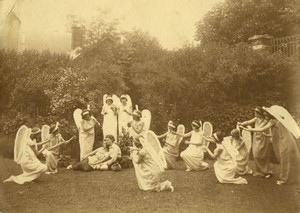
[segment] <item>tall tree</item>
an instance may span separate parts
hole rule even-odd
[[[299,16],[300,5],[299,1],[295,0],[227,0],[223,3],[219,4],[206,14],[204,18],[197,23],[196,39],[204,43],[211,41],[216,42],[223,42],[231,44],[247,41],[249,37],[259,34],[268,34],[275,37],[280,37],[298,33],[300,33],[300,14]]]

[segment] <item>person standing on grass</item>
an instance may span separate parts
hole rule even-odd
[[[189,142],[185,143],[190,145],[184,150],[184,151],[180,153],[180,155],[184,162],[187,168],[186,171],[190,171],[193,170],[197,171],[204,170],[208,169],[208,164],[202,160],[204,160],[204,153],[203,136],[203,132],[201,129],[201,125],[199,121],[195,119],[192,123],[192,128],[193,130],[188,133],[179,136],[186,137],[191,137]]]
[[[264,132],[254,132],[253,137],[252,147],[253,157],[255,164],[255,171],[253,175],[253,176],[258,177],[262,177],[266,178],[270,177],[271,173],[272,173],[271,170],[269,162],[270,160],[270,141],[269,137],[264,134]],[[250,120],[239,123],[237,124],[245,127],[254,124],[255,129],[256,128],[260,126],[264,126],[265,124],[269,122],[269,119],[264,117],[264,111],[262,107],[257,107],[254,109],[255,117]]]
[[[208,147],[204,148],[212,158],[217,159],[217,160],[214,164],[214,169],[216,177],[220,183],[244,184],[247,184],[247,180],[241,177],[235,177],[236,173],[237,166],[236,161],[235,159],[238,154],[238,151],[232,146],[231,142],[230,137],[226,137],[224,140],[224,133],[220,132],[213,133],[213,137],[209,138],[204,138],[209,141],[217,144],[217,148],[213,151],[215,152],[213,154]]]
[[[126,132],[128,131],[128,127],[127,125],[132,119],[132,104],[131,99],[129,95],[122,95],[121,94],[120,99],[121,104],[118,110],[118,118],[119,134],[122,135],[124,130]]]
[[[105,98],[103,106],[101,113],[103,116],[103,135],[104,137],[107,135],[113,135],[116,140],[117,140],[117,114],[118,108],[115,104],[112,96],[107,95]]]
[[[135,145],[134,147],[130,147],[131,155],[135,169],[135,172],[139,188],[144,191],[153,191],[157,192],[164,191],[169,191],[173,192],[174,188],[171,182],[167,180],[163,182],[162,175],[164,171],[163,163],[160,158],[158,154],[144,138],[139,139],[134,141]]]
[[[82,160],[86,155],[86,154],[90,153],[93,149],[94,142],[95,138],[95,126],[97,123],[99,127],[100,125],[100,124],[96,119],[96,118],[92,116],[90,110],[86,109],[84,110],[83,110],[81,114],[82,118],[81,123],[81,127],[79,130],[79,134],[80,154],[80,160]]]
[[[230,134],[231,134],[230,140],[234,148],[238,150],[238,154],[236,157],[237,167],[237,171],[235,172],[239,175],[253,174],[253,172],[248,166],[248,160],[249,158],[248,151],[244,142],[240,136],[240,134],[239,130],[235,129],[233,129]]]
[[[59,128],[58,123],[56,125],[52,125],[50,128],[50,136],[49,141],[45,144],[46,148],[43,152],[42,152],[46,160],[47,169],[46,174],[53,174],[57,173],[57,164],[59,155],[60,147],[56,145],[61,144],[67,144],[71,141],[77,137],[75,136],[66,141],[64,140],[59,132]],[[51,149],[53,150],[48,150],[48,147],[54,147],[54,146],[56,147]]]
[[[280,171],[279,178],[277,181],[277,185],[287,184],[300,183],[300,141],[299,143],[300,135],[300,130],[297,124],[287,110],[280,106],[274,105],[269,108],[264,108],[269,115],[271,119],[266,125],[253,128],[246,128],[242,126],[240,127],[246,130],[252,132],[263,132],[271,128],[272,142],[273,147],[275,155],[278,160],[280,164]]]
[[[16,137],[14,152],[14,160],[20,165],[23,172],[21,175],[16,176],[12,176],[3,182],[10,182],[12,181],[19,184],[23,184],[26,182],[31,182],[39,177],[47,171],[47,166],[41,163],[37,157],[39,155],[47,148],[45,146],[38,150],[37,147],[44,144],[49,141],[45,141],[37,143],[41,137],[41,131],[38,127],[34,127],[32,130],[27,128],[26,126],[22,126],[19,130]],[[18,141],[18,139],[21,128],[24,130],[22,138]],[[56,145],[58,146],[48,147],[48,151],[54,149],[61,144]]]

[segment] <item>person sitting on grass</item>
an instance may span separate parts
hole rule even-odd
[[[46,149],[42,152],[46,160],[47,170],[45,174],[53,174],[57,173],[57,166],[60,148],[61,147],[56,145],[60,144],[60,145],[64,144],[68,144],[71,141],[77,137],[75,136],[66,141],[64,140],[59,132],[59,124],[57,123],[56,125],[52,125],[50,128],[50,136],[49,140],[45,145]],[[52,147],[52,150],[48,150],[48,147]]]
[[[253,174],[253,172],[248,166],[248,157],[249,159],[248,151],[245,144],[243,140],[240,136],[240,134],[239,130],[235,129],[233,129],[230,134],[232,134],[231,135],[230,139],[233,146],[234,147],[238,150],[239,153],[236,158],[237,165],[237,169],[236,173],[239,175]]]
[[[213,154],[208,147],[204,148],[212,158],[217,159],[217,160],[214,164],[214,169],[217,180],[221,183],[243,184],[247,184],[247,180],[241,177],[235,177],[237,166],[236,161],[235,159],[238,154],[238,152],[232,145],[230,139],[230,137],[227,137],[223,140],[225,134],[219,131],[213,134],[213,137],[209,138],[204,138],[209,141],[217,144],[217,148],[213,151],[215,152]]]
[[[121,159],[121,151],[119,147],[115,144],[114,143],[114,137],[111,135],[107,135],[104,140],[103,147],[101,147],[87,154],[82,161],[79,162],[68,166],[67,169],[79,170],[88,171],[97,170],[106,171],[108,170],[117,171],[121,170],[121,165],[120,167],[119,162]]]

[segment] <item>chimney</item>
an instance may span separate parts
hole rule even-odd
[[[76,26],[72,26],[74,27],[71,27],[72,33],[71,48],[71,50],[73,50],[78,47],[82,47],[82,43],[83,39],[82,32],[81,28]]]

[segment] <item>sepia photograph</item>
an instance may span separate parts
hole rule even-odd
[[[106,213],[155,213],[300,213],[300,0],[24,0],[0,0],[0,213]]]

